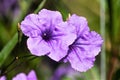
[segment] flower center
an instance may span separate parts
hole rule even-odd
[[[41,37],[42,35],[43,40],[48,41],[52,39],[52,31],[50,30],[46,30],[42,33]]]

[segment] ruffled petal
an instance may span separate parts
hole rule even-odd
[[[56,30],[54,30],[54,34],[53,39],[51,42],[51,43],[53,47],[51,50],[52,50],[48,56],[53,59],[53,60],[58,61],[65,57],[67,54],[68,48],[69,50],[69,45],[71,45],[74,41],[76,39],[77,35],[76,36],[74,29],[75,31],[75,28],[71,26],[70,25],[68,29],[68,25],[65,21],[65,23],[63,22],[59,24],[60,25],[55,26]],[[55,39],[54,37],[55,35]]]
[[[88,70],[94,66],[95,57],[89,58],[88,57],[84,58],[80,57],[83,55],[79,55],[81,54],[74,52],[76,51],[74,51],[70,53],[67,58],[71,65],[73,69],[78,70],[76,71],[84,72]]]
[[[51,51],[49,55],[48,56],[54,60],[57,61],[61,60],[61,59],[67,55],[67,52],[69,48],[69,45],[72,44],[76,37],[74,34],[70,34],[70,35],[65,34],[65,35],[58,36],[57,39],[53,40],[49,43],[47,44],[50,44],[51,48]]]
[[[25,18],[21,23],[20,27],[23,33],[27,36],[31,37],[35,37],[39,35],[40,33],[40,29],[38,15],[36,14],[29,14],[29,15],[25,17]]]
[[[89,29],[87,21],[85,17],[78,16],[75,14],[73,14],[68,20],[69,25],[73,25],[76,29],[76,33],[77,35],[81,35],[84,34],[84,33],[89,31]]]
[[[56,11],[51,11],[46,9],[42,9],[39,13],[40,14],[38,14],[40,19],[42,19],[46,20],[46,24],[47,22],[52,24],[49,25],[53,24],[51,25],[53,26],[63,21],[62,18],[62,16],[60,12]]]
[[[60,60],[67,55],[67,53],[68,47],[64,46],[64,44],[62,44],[60,40],[54,40],[50,43],[49,43],[51,47],[51,51],[49,55],[48,56],[52,59],[56,61],[59,61]]]
[[[66,44],[67,47],[73,43],[77,37],[75,30],[75,27],[71,25],[70,26],[67,22],[63,22],[59,24],[54,28],[56,28],[56,32],[53,33],[56,34],[61,34],[63,35],[59,36],[60,41],[61,39],[62,45],[63,43],[65,47]]]
[[[40,38],[42,37],[38,37],[36,38],[28,38],[27,43],[28,48],[33,55],[40,56],[47,54],[52,50],[49,49],[51,49],[45,41]]]
[[[85,34],[84,35],[79,37],[79,38],[74,45],[78,48],[79,48],[79,51],[85,56],[90,57],[94,57],[99,54],[99,53],[101,50],[102,45],[103,41],[100,35],[93,31],[91,32],[89,32]],[[81,54],[81,56],[82,56],[82,55]]]
[[[27,77],[27,80],[37,80],[37,78],[34,70],[33,70],[31,71],[30,71]]]
[[[27,80],[27,78],[26,74],[22,73],[18,74],[17,76],[13,77],[13,79],[11,80]]]
[[[61,16],[60,12],[56,11],[52,11],[45,9],[43,9],[38,13],[40,25],[43,32],[45,29],[49,29],[54,30],[56,25],[57,25],[63,21],[62,18],[62,14]]]

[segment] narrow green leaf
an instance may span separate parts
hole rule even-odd
[[[38,8],[33,12],[35,13],[39,12],[39,10],[43,7],[46,2],[46,0],[44,0],[39,4]]]
[[[19,16],[15,17],[13,21],[11,27],[12,25],[11,29],[10,34],[13,34],[11,35],[15,34],[16,30],[16,26],[24,17],[27,13],[27,12],[29,9],[33,1],[34,0],[19,0],[19,2],[18,2],[20,7],[20,11]]]
[[[120,43],[120,38],[118,36],[120,33],[119,29],[120,31],[120,0],[116,0],[116,1],[113,0],[114,5],[113,3],[112,6],[113,4],[113,13],[112,11],[113,15],[112,13],[113,17],[113,32],[114,36],[111,38],[114,38],[114,42],[117,44]]]
[[[66,4],[63,3],[63,1],[59,1],[59,2],[55,0],[54,5],[55,3],[55,8],[59,11],[60,11],[62,15],[64,20],[66,20],[68,17],[68,13],[69,15],[70,11],[66,5]]]
[[[4,47],[1,51],[0,54],[0,68],[10,53],[13,49],[17,43],[18,39],[18,34],[16,33],[13,37]]]
[[[1,31],[0,36],[1,45],[5,45],[10,39],[10,36],[4,25],[1,23],[0,24],[0,33]]]

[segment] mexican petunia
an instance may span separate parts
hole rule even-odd
[[[35,74],[34,70],[31,70],[27,76],[25,73],[20,73],[14,77],[13,78],[12,80],[37,80],[36,74]]]
[[[74,42],[70,45],[69,44],[69,48],[67,56],[64,57],[64,62],[68,62],[69,61],[72,67],[73,68],[78,71],[83,72],[84,72],[91,68],[92,67],[93,67],[95,59],[95,56],[98,55],[98,54],[101,50],[101,48],[103,41],[100,35],[94,31],[90,31],[87,23],[87,20],[83,17],[78,16],[74,14],[75,15],[73,15],[68,19],[67,24],[70,26],[74,26],[75,28],[76,36],[77,36]]]
[[[4,76],[0,76],[0,80],[6,80],[6,77]]]
[[[70,80],[77,80],[74,78],[79,77],[81,77],[80,73],[76,71],[68,65],[62,65],[58,67],[55,71],[53,75],[50,80],[57,80],[55,79],[60,80],[64,80],[61,78],[66,77],[70,78]]]
[[[75,32],[74,34],[71,28],[67,28],[67,26],[65,26],[61,27],[60,24],[63,23],[62,17],[60,13],[61,12],[55,11],[51,11],[46,9],[42,9],[38,14],[30,14],[26,17],[25,18],[21,23],[21,29],[24,34],[29,37],[27,41],[27,44],[28,48],[33,55],[39,56],[46,55],[50,57],[52,59],[56,61],[58,61],[62,59],[63,57],[67,55],[68,47],[69,45],[73,43],[76,37]]]
[[[5,17],[9,17],[11,15],[12,17],[12,18],[16,15],[18,15],[19,11],[20,11],[18,3],[18,0],[0,0],[0,17],[7,16]],[[11,13],[11,14],[10,14],[10,13]]]

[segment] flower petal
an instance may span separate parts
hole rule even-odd
[[[67,47],[72,44],[77,37],[77,36],[75,32],[75,27],[71,25],[70,26],[67,22],[63,22],[61,23],[56,26],[55,25],[56,31],[57,32],[54,31],[55,36],[56,35],[59,34],[57,35],[61,34],[63,35],[59,36],[60,41],[61,39],[62,44],[64,44],[64,46],[68,46]]]
[[[57,40],[59,41],[53,41],[50,43],[51,49],[52,47],[50,54],[48,56],[52,59],[56,61],[59,61],[60,60],[67,55],[67,53],[68,47],[64,46],[61,42],[62,41]]]
[[[27,80],[26,74],[22,73],[18,74],[17,76],[13,77],[13,79],[11,80]]]
[[[27,80],[37,80],[37,78],[34,70],[33,70],[31,71],[30,71],[27,77]]]
[[[6,80],[6,77],[5,76],[1,76],[0,79],[1,80]]]
[[[77,48],[78,47],[82,54],[88,57],[95,57],[97,54],[98,56],[98,54],[101,50],[101,48],[103,41],[100,35],[93,31],[91,32],[89,32],[85,34],[84,35],[79,37],[79,38],[76,42],[75,44]]]
[[[38,13],[40,14],[38,14],[40,19],[48,20],[45,22],[47,23],[51,23],[52,25],[53,26],[63,21],[62,18],[62,17],[61,13],[57,11],[53,11],[45,9],[43,9]],[[51,27],[51,26],[50,25],[50,27]]]
[[[92,67],[93,67],[95,59],[95,57],[91,58],[86,58],[88,57],[84,58],[80,57],[83,56],[78,54],[80,53],[72,52],[68,55],[67,59],[69,60],[69,61],[72,67],[73,68],[78,71],[83,72],[84,72],[91,68]]]
[[[81,17],[74,14],[69,18],[69,19],[68,21],[69,25],[73,25],[76,29],[77,36],[78,35],[82,35],[84,33],[89,31],[89,29],[86,18],[85,17]]]
[[[69,28],[68,29],[68,24],[63,22],[58,25],[54,27],[58,30],[55,30],[54,32],[54,36],[57,36],[54,38],[56,39],[51,41],[52,47],[52,49],[50,50],[52,50],[48,56],[53,59],[53,60],[58,61],[65,57],[67,54],[67,52],[70,44],[71,45],[73,43],[77,36],[74,32],[76,32],[73,30],[75,30],[72,26]]]
[[[25,17],[24,21],[21,22],[21,26],[20,26],[22,31],[25,35],[30,37],[34,37],[38,36],[40,32],[39,23],[38,15],[36,14],[30,14],[26,17]]]
[[[40,56],[47,54],[50,52],[50,48],[51,49],[45,41],[40,38],[42,37],[38,37],[36,38],[28,38],[27,43],[28,48],[33,55]]]

